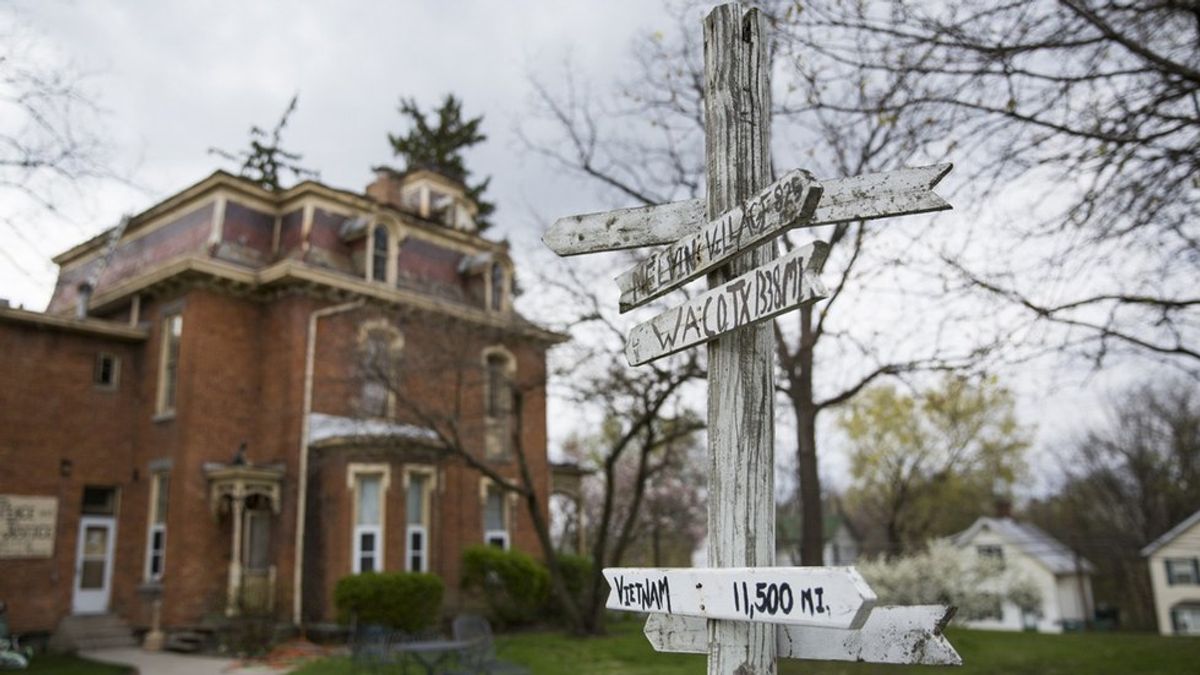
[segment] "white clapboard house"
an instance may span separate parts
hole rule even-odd
[[[964,622],[971,628],[1017,631],[1024,630],[1053,633],[1077,629],[1090,617],[1093,604],[1091,581],[1092,565],[1060,542],[1035,526],[1009,518],[981,517],[967,529],[951,538],[952,542],[961,549],[973,551],[976,555],[999,559],[1007,570],[1015,570],[1030,579],[1040,591],[1041,607],[1039,611],[1024,611],[1008,600],[1001,602],[992,616]]]
[[[1162,635],[1200,635],[1200,511],[1197,511],[1141,550],[1141,553],[1148,561],[1158,627]]]

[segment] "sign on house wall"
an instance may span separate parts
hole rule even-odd
[[[0,559],[29,558],[47,558],[53,555],[57,508],[57,497],[0,495]]]

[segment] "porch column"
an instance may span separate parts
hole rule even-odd
[[[244,506],[244,498],[238,490],[231,500],[231,512],[233,523],[232,531],[231,556],[229,567],[229,578],[228,582],[226,616],[236,616],[239,611],[239,598],[242,579],[241,552],[243,518]]]

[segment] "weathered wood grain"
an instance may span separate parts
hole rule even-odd
[[[552,224],[542,236],[546,245],[560,255],[565,256],[670,244],[695,231],[708,221],[703,198],[658,205],[565,217]],[[874,219],[949,210],[952,206],[932,190],[952,168],[952,164],[944,163],[836,179],[822,179],[823,197],[810,221],[798,225],[810,227],[860,219]]]
[[[760,567],[774,564],[774,430],[774,336],[770,326],[760,325],[726,334],[708,344],[708,565],[715,567]],[[767,24],[760,12],[734,3],[716,7],[704,20],[707,220],[726,212],[770,182],[770,63],[767,51]],[[769,624],[710,619],[709,675],[766,674],[775,672],[775,634]],[[774,246],[759,246],[709,275],[708,284],[713,289],[776,258]]]
[[[653,241],[656,245],[671,243],[706,221],[706,205],[702,198],[655,205],[568,216],[556,220],[544,233],[542,239],[546,246],[559,255],[569,256],[606,251],[636,248],[648,245],[645,241]]]
[[[630,365],[639,365],[752,326],[826,296],[825,288],[817,276],[825,261],[829,248],[824,242],[813,242],[717,287],[713,288],[634,327],[630,332],[626,342],[625,353]],[[709,383],[712,387],[714,375],[710,363]]]
[[[616,281],[621,290],[620,311],[625,312],[698,277],[752,246],[768,240],[785,229],[810,219],[821,197],[822,188],[806,170],[794,170],[730,211],[664,249],[652,253],[649,257],[617,277]]]
[[[603,573],[611,588],[607,604],[608,609],[659,613],[706,618],[841,628],[857,628],[863,624],[876,601],[876,595],[853,567],[759,567],[755,568],[606,568]]]
[[[857,629],[842,629],[792,625],[777,625],[777,653],[778,657],[808,660],[843,661],[890,664],[937,665],[957,666],[962,664],[962,659],[942,632],[954,613],[954,608],[940,605],[887,606],[873,608],[862,627]],[[706,653],[708,649],[708,632],[705,620],[694,617],[660,614],[651,614],[643,631],[656,651],[675,653]]]

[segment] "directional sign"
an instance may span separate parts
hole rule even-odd
[[[789,625],[777,626],[777,657],[796,659],[896,664],[942,665],[962,665],[961,658],[942,632],[955,612],[954,608],[938,605],[874,607],[860,629],[844,629]],[[653,614],[647,620],[644,631],[655,651],[679,653],[704,653],[708,651],[709,635],[706,620],[696,617]]]
[[[816,275],[823,265],[829,249],[824,242],[812,242],[760,267],[708,291],[633,328],[628,336],[625,353],[630,365],[639,365],[715,338],[720,335],[773,317],[826,296],[826,290]]]
[[[612,609],[690,616],[712,619],[726,619],[853,629],[863,624],[877,597],[853,567],[760,567],[755,568],[607,568],[603,573],[611,588],[607,608]]]
[[[646,259],[616,279],[621,290],[620,311],[625,312],[694,279],[752,246],[768,239],[782,230],[809,220],[821,199],[822,187],[806,170],[794,170],[738,206],[668,247],[653,253]]]
[[[701,199],[560,218],[543,235],[543,242],[552,250],[561,256],[670,244],[695,231],[707,222],[705,202]],[[917,214],[946,210],[953,208],[931,189],[951,170],[952,164],[947,163],[822,181],[823,196],[811,220],[800,225],[809,227],[847,221]]]

